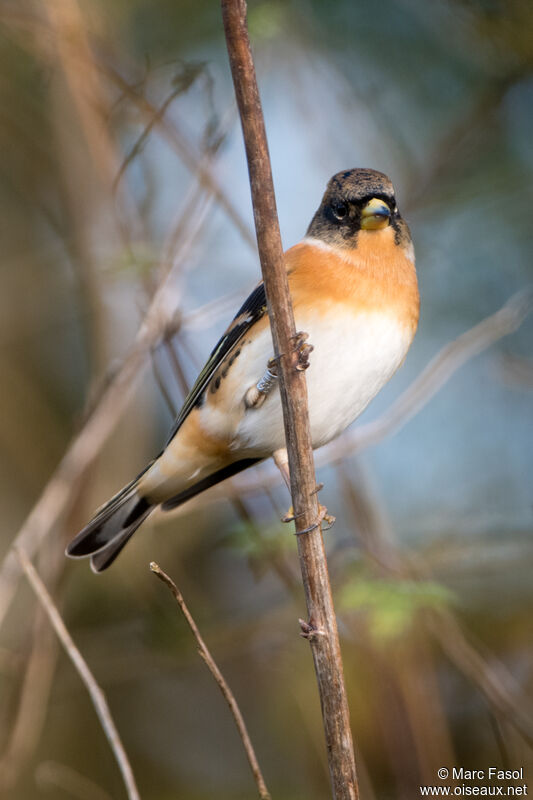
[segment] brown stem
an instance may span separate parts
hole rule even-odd
[[[213,676],[227,702],[233,716],[247,756],[258,790],[261,800],[270,800],[270,795],[268,791],[252,744],[242,715],[236,700],[229,686],[224,678],[205,643],[181,593],[174,582],[155,562],[150,562],[150,569],[158,578],[168,586],[177,602],[184,616],[187,623],[197,642],[199,654]]]
[[[358,797],[358,790],[354,756],[338,635],[320,524],[308,414],[306,382],[303,372],[297,370],[294,344],[296,332],[280,235],[265,128],[246,24],[246,3],[242,0],[222,0],[222,13],[231,68],[246,148],[258,245],[267,299],[275,352],[280,364],[280,386],[291,480],[291,487],[300,562],[307,604],[309,623],[304,625],[304,634],[311,644],[320,695],[334,800],[353,800]]]

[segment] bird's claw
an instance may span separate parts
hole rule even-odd
[[[313,345],[307,343],[308,333],[301,331],[295,334],[291,341],[294,346],[293,351],[296,355],[296,361],[295,368],[299,371],[305,371],[309,366],[309,358],[310,354],[314,349]]]
[[[319,503],[319,516],[318,518],[320,522],[324,520],[327,524],[327,527],[324,528],[324,530],[328,530],[332,527],[336,520],[335,516],[328,513],[327,507]]]
[[[281,521],[284,523],[288,523],[294,521],[296,518],[294,511],[293,506],[291,505],[286,514],[282,516]]]
[[[297,531],[297,534],[307,533],[315,529],[324,521],[328,524],[324,529],[326,531],[330,529],[336,521],[336,517],[328,513],[326,506],[319,504],[317,521],[311,526],[302,531]],[[286,514],[280,519],[284,523],[288,523],[294,521],[298,515],[295,515],[293,507],[291,506]]]

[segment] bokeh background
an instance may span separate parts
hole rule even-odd
[[[0,305],[0,485],[3,555],[41,497],[24,540],[71,633],[106,693],[144,799],[254,798],[255,788],[228,710],[167,590],[148,571],[153,558],[174,577],[241,706],[270,790],[277,800],[308,800],[330,796],[318,700],[308,645],[297,634],[305,611],[292,530],[278,521],[290,501],[269,464],[201,497],[171,515],[153,515],[111,570],[97,579],[84,563],[65,562],[63,546],[95,509],[158,452],[187,388],[238,305],[258,278],[247,173],[217,2],[182,0],[3,0],[0,9],[0,223],[2,250]],[[355,166],[370,166],[390,174],[415,241],[422,301],[420,330],[404,366],[343,441],[318,455],[321,499],[338,518],[326,536],[364,798],[414,798],[441,766],[520,768],[532,780],[532,572],[533,378],[531,305],[533,176],[533,5],[527,0],[250,1],[249,22],[267,125],[283,240],[287,248],[303,235],[331,173]],[[6,798],[117,798],[125,795],[120,776],[83,685],[39,611],[27,584],[2,571],[10,603],[0,639],[0,790]]]

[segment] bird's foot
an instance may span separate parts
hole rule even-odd
[[[328,530],[332,527],[336,520],[336,517],[328,513],[327,507],[319,503],[317,521],[310,527],[302,531],[297,531],[298,535],[309,532],[319,526],[324,521],[328,524],[323,530]],[[288,523],[294,521],[296,518],[293,507],[291,506],[286,514],[282,518],[281,522]]]
[[[329,530],[334,524],[337,518],[333,515],[329,514],[326,506],[319,504],[319,521],[323,521],[327,523],[327,527],[324,528],[324,530]]]
[[[307,343],[307,341],[309,334],[299,330],[292,339],[292,342],[294,346],[293,352],[296,352],[296,363],[295,368],[299,371],[304,371],[310,366],[309,359],[310,354],[314,349],[313,345]]]
[[[284,523],[288,523],[294,521],[296,518],[294,511],[293,506],[291,505],[286,514],[281,517],[281,521]]]
[[[247,409],[257,409],[261,407],[269,393],[277,383],[279,378],[278,369],[279,358],[273,357],[268,361],[266,371],[258,382],[247,390],[244,396],[244,402]],[[296,355],[295,369],[299,371],[305,371],[309,366],[309,357],[314,348],[313,345],[307,343],[308,334],[300,331],[292,339],[293,351]]]
[[[269,393],[276,384],[278,380],[278,372],[277,359],[272,358],[267,362],[267,367],[265,372],[257,384],[249,388],[245,394],[244,399],[245,406],[250,409],[256,409],[261,407]]]

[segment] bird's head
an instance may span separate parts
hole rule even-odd
[[[361,235],[370,236],[388,230],[387,236],[392,236],[396,244],[408,248],[412,248],[409,229],[399,212],[392,183],[385,174],[371,169],[356,168],[335,174],[329,182],[321,203],[311,222],[306,236],[319,239],[329,244],[351,249],[357,247]]]

